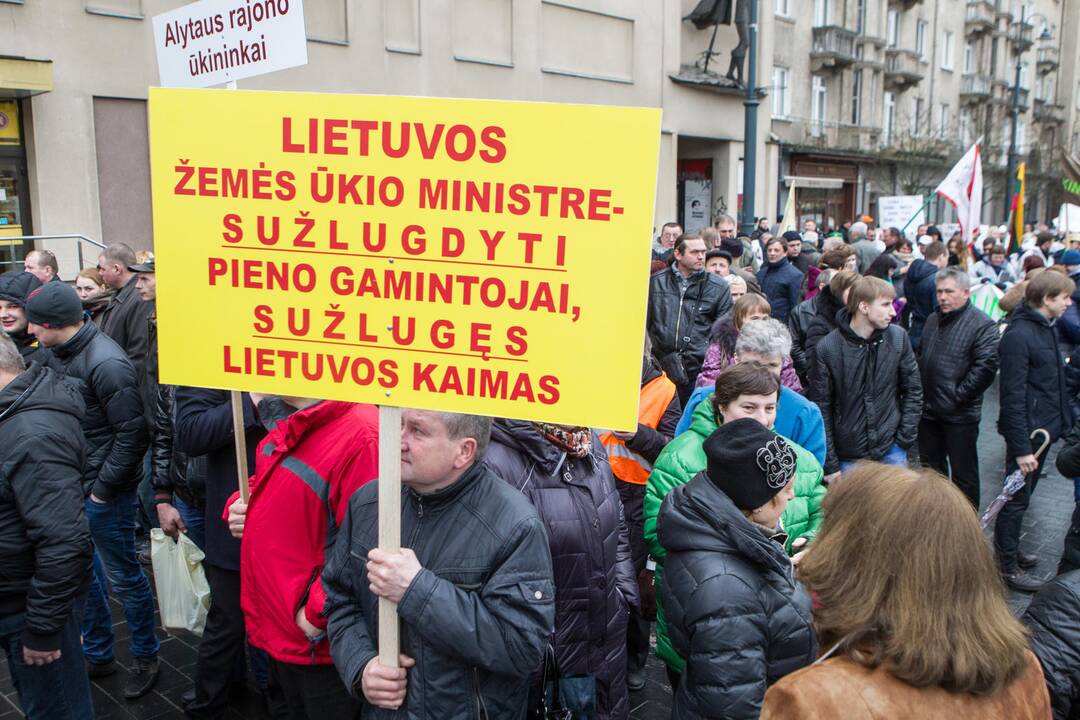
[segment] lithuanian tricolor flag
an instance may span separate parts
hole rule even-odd
[[[1013,194],[1011,203],[1012,223],[1012,228],[1010,246],[1008,250],[1009,254],[1019,252],[1024,230],[1024,211],[1025,175],[1026,163],[1020,162],[1017,168],[1017,172],[1013,187]]]

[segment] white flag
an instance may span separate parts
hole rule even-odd
[[[788,231],[798,231],[798,219],[796,215],[795,198],[796,188],[793,183],[790,188],[784,210],[783,221],[777,232],[781,236]]]
[[[965,154],[936,189],[936,193],[953,205],[956,211],[962,240],[968,247],[972,246],[978,235],[981,218],[983,183],[979,142],[976,142]]]

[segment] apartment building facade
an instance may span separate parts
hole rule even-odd
[[[1022,36],[1019,5],[1003,0],[758,0],[758,88],[755,214],[776,217],[794,187],[799,218],[840,221],[862,213],[874,214],[880,195],[928,193],[965,145],[982,135],[987,157],[987,220],[999,221],[1005,189],[1004,164],[1011,87],[1019,38],[1023,37],[1021,152],[1029,164],[1029,218],[1043,220],[1055,206],[1057,146],[1077,146],[1078,44],[1061,40],[1076,37],[1080,16],[1075,0],[1030,0]],[[241,89],[421,95],[660,107],[663,113],[654,229],[672,219],[695,231],[723,213],[737,215],[743,198],[744,90],[725,77],[738,36],[734,24],[700,28],[685,20],[698,0],[304,0],[309,64],[240,82]],[[70,239],[16,240],[25,236],[80,234],[100,242],[124,241],[139,249],[152,246],[146,91],[158,82],[150,18],[184,4],[183,0],[0,0],[0,263],[10,262],[34,245],[51,249],[60,256],[66,277],[77,267],[79,244]],[[83,243],[83,264],[93,264],[97,250]],[[751,0],[730,0],[736,15]],[[934,207],[932,217],[948,220],[946,208]]]

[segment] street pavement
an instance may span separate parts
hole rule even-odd
[[[161,675],[155,690],[137,701],[125,701],[122,696],[123,673],[93,682],[92,691],[98,720],[183,720],[179,697],[191,686],[196,664],[198,639],[186,634],[171,636],[159,630],[161,641]],[[1049,580],[1054,574],[1074,504],[1072,483],[1058,474],[1052,463],[1058,449],[1056,444],[1052,449],[1047,473],[1040,482],[1025,518],[1022,545],[1024,551],[1037,554],[1041,561],[1034,573]],[[1004,475],[1004,446],[996,431],[997,385],[987,393],[979,441],[983,509],[997,495]],[[631,719],[636,720],[665,720],[670,717],[671,690],[661,663],[653,655],[648,670],[648,680],[644,691],[631,694]],[[250,683],[234,688],[231,706],[225,717],[229,720],[263,720],[270,717],[263,711],[261,699]],[[21,717],[5,660],[0,675],[0,720],[8,720]],[[131,660],[127,645],[129,634],[119,602],[111,598],[117,645],[117,659],[126,666]],[[1010,605],[1015,613],[1021,614],[1031,597],[1011,592]]]

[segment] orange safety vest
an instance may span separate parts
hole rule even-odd
[[[606,449],[612,471],[616,478],[625,482],[641,485],[645,485],[653,466],[642,456],[626,447],[625,443],[610,433],[604,433],[598,437]],[[656,429],[676,392],[676,387],[664,373],[643,386],[640,392],[638,420],[640,424]]]

